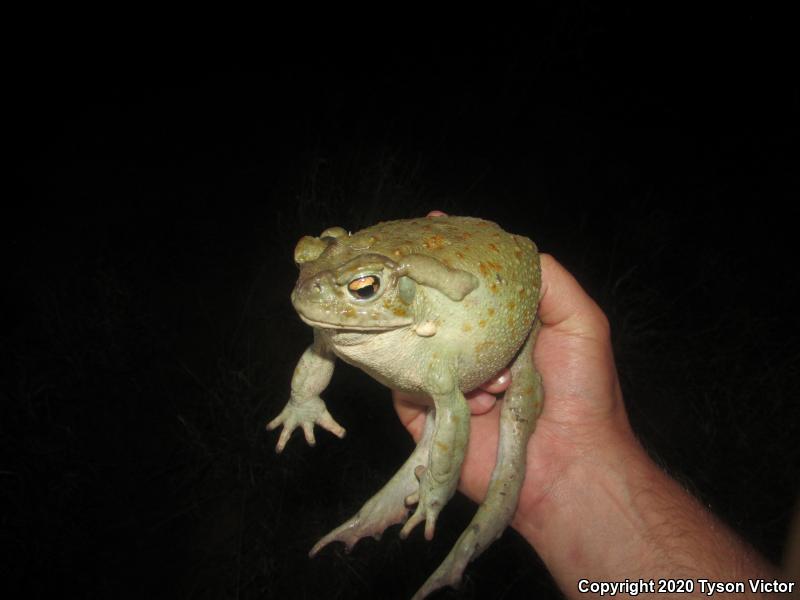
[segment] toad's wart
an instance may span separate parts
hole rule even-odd
[[[500,536],[514,514],[525,471],[526,445],[542,407],[541,381],[532,364],[532,350],[538,328],[536,313],[540,291],[539,255],[531,239],[507,233],[494,223],[475,218],[439,216],[384,222],[351,235],[339,227],[329,228],[317,238],[306,236],[298,242],[294,258],[301,271],[291,299],[302,320],[314,328],[314,341],[301,357],[293,375],[289,403],[267,428],[283,427],[276,449],[281,452],[295,428],[301,427],[309,444],[313,445],[315,423],[342,438],[346,431],[333,419],[319,395],[330,382],[336,356],[358,367],[388,387],[416,394],[429,406],[424,433],[413,453],[397,473],[356,515],[321,539],[311,550],[311,557],[332,541],[344,542],[349,549],[364,536],[377,536],[391,525],[405,522],[400,537],[405,537],[418,523],[425,522],[425,538],[432,539],[437,516],[456,490],[470,432],[470,412],[463,393],[472,390],[511,363],[512,382],[503,399],[497,460],[486,497],[473,519],[444,561],[414,596],[420,599],[442,586],[458,584],[466,564]],[[417,508],[409,519],[407,510],[415,504]]]

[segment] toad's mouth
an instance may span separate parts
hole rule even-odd
[[[331,330],[341,333],[353,332],[354,333],[377,333],[395,330],[410,325],[411,321],[407,323],[400,323],[388,325],[363,326],[348,324],[337,324],[313,320],[308,318],[298,312],[301,320],[312,327]]]

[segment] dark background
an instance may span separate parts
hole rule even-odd
[[[426,544],[419,531],[402,544],[393,528],[379,541],[362,541],[350,555],[333,546],[311,561],[305,555],[317,539],[350,516],[387,480],[413,447],[395,417],[385,389],[343,364],[325,395],[332,413],[349,431],[342,442],[321,431],[312,450],[296,435],[280,457],[272,451],[278,435],[263,428],[286,401],[293,365],[312,336],[287,299],[297,274],[291,258],[296,239],[336,224],[354,231],[380,220],[423,215],[432,209],[484,217],[531,238],[571,270],[609,316],[625,399],[636,431],[654,458],[771,561],[780,562],[798,488],[800,353],[798,302],[798,83],[787,16],[764,13],[699,15],[696,11],[596,10],[582,6],[543,8],[511,25],[374,27],[360,34],[326,25],[289,32],[278,22],[262,33],[225,38],[215,29],[161,52],[144,35],[115,45],[113,32],[96,44],[76,34],[62,40],[32,38],[8,76],[7,146],[18,160],[0,227],[4,289],[0,349],[0,488],[4,581],[28,598],[63,596],[134,598],[408,598],[436,567],[469,519],[475,507],[458,495],[442,514],[435,541]],[[460,593],[442,592],[441,597],[479,598],[560,597],[538,557],[514,532],[509,532],[468,569]]]

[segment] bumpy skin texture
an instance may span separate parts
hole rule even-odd
[[[432,539],[438,514],[455,492],[469,437],[469,410],[463,395],[511,363],[512,383],[505,394],[501,417],[498,457],[487,495],[472,522],[443,563],[414,596],[420,598],[445,585],[457,585],[466,564],[502,533],[514,514],[524,474],[527,442],[542,406],[541,382],[532,365],[531,354],[538,325],[536,317],[540,288],[539,258],[535,245],[525,237],[509,234],[493,223],[475,218],[443,216],[380,223],[351,235],[340,227],[329,228],[318,238],[302,237],[294,253],[301,272],[291,299],[300,317],[314,328],[314,343],[306,350],[295,369],[290,399],[282,413],[267,425],[271,429],[284,425],[276,450],[281,452],[295,427],[301,427],[309,444],[313,445],[315,423],[341,437],[346,431],[331,417],[319,395],[329,383],[336,357],[356,366],[389,387],[417,394],[430,406],[423,439],[397,474],[351,519],[320,540],[311,551],[312,556],[331,541],[342,541],[350,548],[363,536],[379,536],[386,527],[403,521],[402,538],[421,522],[425,522],[425,538]],[[408,507],[416,504],[416,510],[407,521]]]

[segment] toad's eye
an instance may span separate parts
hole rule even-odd
[[[347,286],[350,293],[355,299],[368,299],[374,297],[380,287],[380,281],[378,277],[374,276],[364,276],[352,280]]]

